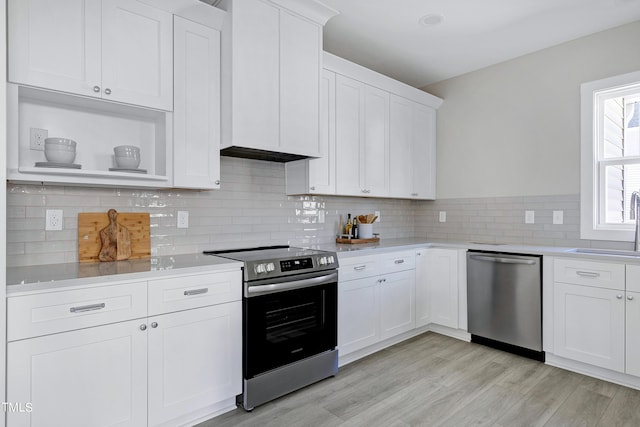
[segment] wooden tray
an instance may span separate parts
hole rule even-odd
[[[109,219],[106,211],[102,213],[78,213],[78,256],[80,262],[99,262],[98,256],[102,245],[100,238],[100,230],[109,225]],[[137,259],[150,257],[150,217],[149,213],[118,212],[117,220],[119,224],[124,225],[129,231],[131,243],[131,255],[129,259]]]
[[[377,237],[373,237],[375,238],[359,239],[358,239],[336,238],[336,243],[343,244],[357,244],[374,243],[378,243],[381,239]]]

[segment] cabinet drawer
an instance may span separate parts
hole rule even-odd
[[[339,260],[339,281],[344,281],[373,276],[377,275],[380,270],[379,264],[380,260],[378,256],[364,256],[362,257],[349,258]]]
[[[8,330],[7,332],[9,341],[105,324],[138,318],[147,317],[147,283],[143,281],[123,284],[23,296],[9,297],[7,301]]]
[[[399,271],[415,269],[415,251],[402,251],[404,252],[389,253],[381,256],[381,264],[380,270],[384,273],[395,272]]]
[[[558,282],[590,286],[620,290],[625,290],[625,264],[619,264],[588,261],[573,259],[556,258],[554,264],[554,281]]]
[[[183,310],[241,300],[242,296],[242,278],[240,270],[234,271],[211,273],[174,277],[149,281],[149,315],[154,315]]]

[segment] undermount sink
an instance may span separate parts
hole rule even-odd
[[[599,255],[614,256],[618,256],[633,257],[640,258],[640,252],[631,251],[625,250],[614,250],[591,248],[577,248],[569,251],[569,252],[578,253]]]

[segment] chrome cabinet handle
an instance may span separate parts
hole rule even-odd
[[[185,290],[184,293],[185,296],[190,296],[195,295],[204,294],[208,292],[208,288],[204,288],[200,289],[190,290]]]
[[[627,298],[630,302],[632,300],[635,298],[631,295],[628,295]]]
[[[595,278],[600,276],[600,273],[595,272],[583,271],[576,271],[576,274],[579,276],[586,277]]]
[[[359,271],[366,269],[366,265],[359,265],[361,266],[356,266],[355,265],[354,270]]]
[[[100,87],[96,85],[93,87],[93,91],[97,93],[99,93],[101,89],[100,88]]]
[[[403,259],[397,259],[399,260],[395,260],[394,263],[397,264],[402,264],[406,261]]]
[[[617,293],[616,298],[620,300],[621,299],[624,297],[620,294],[618,294]]]
[[[215,185],[220,185],[220,180],[216,180],[215,183]]]
[[[71,313],[77,313],[82,312],[93,311],[105,308],[105,303],[99,303],[101,304],[84,305],[86,306],[71,307],[70,310]]]
[[[147,328],[146,324],[141,324],[139,327],[139,328],[141,331],[145,331]]]
[[[411,193],[411,196],[416,197],[418,196],[418,193]]]
[[[152,322],[151,325],[152,328],[156,328],[158,327],[158,323],[156,322]]]
[[[111,90],[108,88],[104,90],[104,92],[106,95],[110,95],[111,94]]]

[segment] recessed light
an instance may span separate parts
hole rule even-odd
[[[421,26],[429,27],[433,27],[439,25],[443,22],[444,18],[444,16],[439,14],[428,14],[421,17],[418,22]]]

